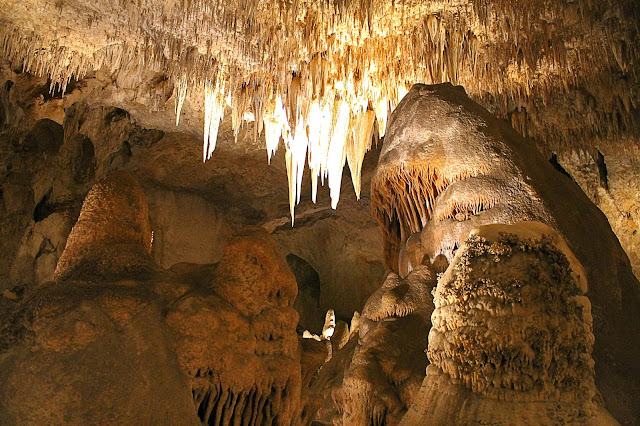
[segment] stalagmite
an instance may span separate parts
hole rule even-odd
[[[322,337],[327,340],[330,340],[334,333],[336,325],[336,321],[335,314],[333,309],[329,309],[326,314],[325,321],[322,332]]]
[[[587,286],[584,269],[563,239],[550,227],[538,222],[521,222],[514,225],[490,225],[474,229],[440,280],[433,294],[434,309],[427,353],[430,363],[417,402],[400,424],[407,425],[440,424],[550,424],[617,424],[599,403],[594,380],[595,372],[591,355],[593,342],[591,304],[586,296]]]

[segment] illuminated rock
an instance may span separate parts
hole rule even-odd
[[[109,423],[115,420],[122,423],[217,424],[292,424],[299,415],[301,376],[297,329],[298,313],[291,307],[297,292],[295,279],[270,236],[265,230],[249,229],[240,233],[228,245],[218,266],[180,264],[168,271],[157,268],[148,257],[150,242],[144,195],[132,175],[117,173],[95,185],[88,195],[59,265],[56,281],[36,289],[12,311],[7,313],[7,326],[0,328],[0,395],[0,423]]]
[[[58,262],[53,279],[60,280],[79,278],[86,279],[111,279],[128,276],[132,277],[138,274],[148,272],[155,267],[149,255],[151,248],[151,230],[148,217],[148,206],[141,187],[131,174],[121,171],[113,174],[93,186],[85,200],[77,222],[72,229],[67,241],[65,249]]]
[[[468,98],[462,88],[445,84],[432,86],[415,85],[391,116],[378,166],[372,181],[372,213],[383,227],[386,260],[389,268],[406,273],[410,262],[419,260],[441,270],[444,257],[450,262],[472,228],[493,224],[506,224],[534,220],[550,226],[566,239],[568,245],[585,269],[594,320],[596,383],[602,393],[609,411],[619,419],[635,419],[639,413],[632,402],[640,393],[637,364],[630,362],[640,350],[640,340],[629,336],[640,336],[640,314],[633,306],[640,301],[640,285],[633,275],[628,259],[604,216],[572,181],[559,173],[540,154],[508,125]]]
[[[397,424],[414,401],[420,387],[427,361],[424,355],[424,346],[427,342],[426,335],[430,326],[429,317],[433,308],[431,290],[435,285],[435,277],[425,266],[419,266],[404,279],[399,279],[396,274],[390,273],[382,287],[371,296],[365,305],[360,321],[358,344],[355,349],[350,364],[344,373],[343,385],[336,393],[336,400],[343,424],[348,425],[373,424]]]
[[[490,225],[475,229],[458,251],[453,262],[438,283],[435,293],[428,352],[430,364],[421,390],[401,425],[440,424],[617,424],[601,405],[594,381],[594,363],[591,355],[593,344],[591,305],[586,295],[587,289],[584,271],[563,240],[552,228],[537,222],[525,222],[514,225]]]

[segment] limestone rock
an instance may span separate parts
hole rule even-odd
[[[298,315],[291,306],[296,295],[296,282],[270,236],[265,230],[250,229],[238,236],[228,247],[219,265],[178,265],[169,272],[156,267],[148,256],[150,244],[145,198],[139,186],[129,174],[120,172],[95,185],[85,201],[80,217],[69,238],[56,280],[33,290],[21,300],[14,293],[3,296],[15,301],[0,317],[0,395],[0,423],[101,423],[200,424],[291,424],[299,417],[301,377],[299,351],[296,330]],[[153,270],[153,274],[139,274]]]
[[[139,273],[147,272],[154,266],[149,255],[151,247],[151,231],[148,218],[148,208],[143,191],[133,176],[125,172],[116,172],[94,186],[85,199],[78,221],[71,231],[64,251],[58,263],[54,276],[56,280],[72,279],[77,277],[112,278],[123,276],[134,276]]]
[[[435,307],[429,339],[427,376],[415,403],[402,421],[402,425],[487,423],[496,424],[617,424],[601,405],[594,381],[592,318],[583,271],[564,241],[553,229],[543,224],[529,222],[512,225],[494,225],[475,229],[458,251],[453,262],[439,281],[434,296]]]
[[[640,350],[640,338],[628,338],[640,335],[640,312],[632,306],[640,303],[640,284],[634,276],[627,257],[606,219],[574,182],[561,174],[508,125],[468,98],[462,88],[446,84],[430,86],[417,84],[405,97],[391,116],[378,166],[372,180],[372,212],[384,229],[386,262],[393,271],[404,273],[408,271],[406,259],[431,265],[435,271],[449,262],[474,227],[492,224],[511,224],[521,221],[539,221],[556,229],[585,268],[594,319],[596,382],[611,413],[621,421],[631,421],[640,415],[633,401],[640,397],[640,371],[631,360]]]
[[[360,322],[358,343],[354,352],[351,363],[344,373],[343,385],[336,393],[336,402],[344,425],[377,424],[397,424],[414,400],[423,378],[427,361],[424,356],[424,346],[427,342],[425,333],[430,327],[429,317],[433,308],[431,290],[435,285],[435,277],[425,266],[414,269],[405,279],[400,280],[396,274],[390,273],[383,285],[367,301]]]
[[[295,279],[285,260],[280,256],[274,256],[279,250],[274,240],[264,229],[256,228],[250,228],[237,235],[228,244],[216,271],[215,277],[211,285],[218,293],[223,294],[238,311],[246,315],[254,315],[260,312],[266,307],[280,307],[291,306],[297,295],[297,287]]]

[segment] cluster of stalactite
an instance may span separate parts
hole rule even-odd
[[[255,139],[264,132],[269,157],[282,139],[286,150],[292,217],[295,204],[299,202],[302,171],[307,161],[312,172],[314,200],[318,177],[328,180],[333,208],[338,202],[342,169],[348,161],[357,196],[360,192],[360,167],[375,129],[382,137],[388,113],[394,108],[413,82],[462,84],[472,96],[490,105],[502,116],[511,111],[512,124],[526,135],[564,140],[581,132],[604,133],[603,126],[615,132],[632,128],[637,123],[637,56],[631,40],[637,40],[638,30],[631,18],[637,13],[631,1],[621,2],[580,0],[567,5],[537,1],[518,2],[477,0],[465,2],[403,0],[399,2],[376,0],[343,1],[235,1],[175,0],[163,2],[144,0],[134,3],[106,2],[103,13],[87,14],[87,27],[107,35],[102,45],[94,36],[70,46],[37,30],[27,31],[6,12],[0,14],[0,47],[9,60],[23,62],[23,70],[50,77],[54,88],[65,90],[70,78],[82,78],[87,72],[104,66],[116,69],[125,64],[137,64],[141,74],[151,69],[166,73],[174,81],[177,121],[186,98],[205,95],[204,160],[210,158],[215,147],[218,127],[226,108],[230,107],[235,136],[244,122],[253,122]],[[553,93],[568,92],[586,81],[597,81],[601,87],[623,87],[607,94],[587,118],[582,130],[559,132],[537,122],[537,112]],[[78,0],[79,6],[49,5],[65,24],[65,7],[72,13],[84,3]]]

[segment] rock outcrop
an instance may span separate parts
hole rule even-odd
[[[436,284],[435,276],[426,266],[419,266],[404,279],[400,279],[395,273],[390,273],[385,282],[367,301],[360,319],[358,339],[350,364],[345,370],[341,388],[335,392],[335,402],[340,416],[339,420],[345,425],[396,425],[414,401],[424,375],[427,360],[424,355],[424,349],[427,342],[426,336],[431,324],[429,319],[433,308],[431,290]]]
[[[58,262],[53,278],[58,281],[78,278],[83,279],[115,279],[125,277],[134,277],[141,273],[149,272],[154,266],[149,254],[151,250],[152,234],[149,223],[147,203],[142,189],[131,173],[121,171],[112,174],[92,187],[85,200],[78,219],[67,240],[65,249]]]

